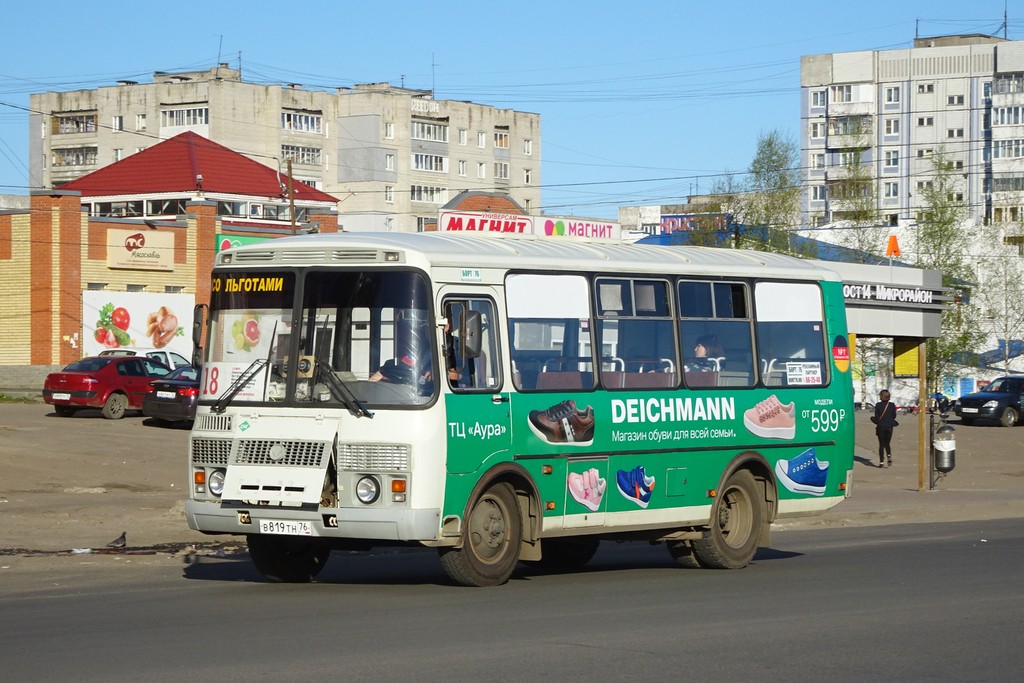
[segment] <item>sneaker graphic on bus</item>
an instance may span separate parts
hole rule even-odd
[[[795,410],[794,403],[781,404],[774,394],[768,398],[756,404],[751,408],[744,412],[744,425],[751,433],[764,438],[791,439],[795,437]]]
[[[647,508],[655,485],[655,478],[645,474],[644,466],[638,466],[630,470],[619,470],[616,477],[618,490],[624,497],[634,502],[642,508]]]
[[[599,509],[606,487],[606,480],[600,476],[599,472],[595,467],[581,473],[571,472],[567,478],[567,487],[573,499],[594,513]]]
[[[588,406],[583,410],[578,409],[574,400],[565,400],[545,410],[532,410],[528,416],[528,423],[531,429],[538,437],[552,444],[559,444],[585,446],[593,442],[595,421],[592,407]]]
[[[779,479],[787,489],[793,492],[806,493],[819,496],[824,495],[829,465],[828,461],[817,461],[814,448],[809,448],[802,453],[790,460],[778,460],[774,469]]]

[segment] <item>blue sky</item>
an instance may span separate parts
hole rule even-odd
[[[0,194],[28,194],[28,106],[30,93],[96,87],[127,79],[149,82],[154,71],[206,69],[220,61],[241,67],[244,80],[261,83],[298,83],[325,88],[380,81],[434,90],[438,99],[468,100],[542,115],[542,210],[553,214],[616,218],[619,205],[675,203],[685,195],[709,190],[716,177],[748,168],[760,133],[778,128],[796,140],[799,128],[799,74],[801,54],[911,47],[914,37],[967,33],[1002,34],[1004,4],[1009,16],[1008,38],[1024,40],[1024,0],[859,0],[855,2],[697,2],[689,0],[585,3],[525,0],[507,3],[453,1],[443,2],[218,2],[128,3],[117,0],[94,3],[56,1],[10,3],[2,11],[5,38],[0,44]]]

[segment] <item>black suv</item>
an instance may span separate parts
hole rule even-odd
[[[999,377],[985,387],[982,391],[964,396],[959,399],[956,406],[956,412],[964,424],[971,424],[976,419],[988,419],[999,420],[1002,425],[1008,427],[1014,426],[1019,421],[1021,413],[1021,401],[1024,394],[1024,375]]]

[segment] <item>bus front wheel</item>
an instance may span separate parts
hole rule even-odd
[[[272,581],[284,583],[307,583],[313,580],[325,566],[330,554],[330,547],[323,542],[302,537],[254,535],[247,535],[247,543],[250,557],[258,571]]]
[[[710,568],[735,569],[744,567],[752,560],[757,548],[759,532],[765,516],[764,504],[758,492],[758,486],[752,474],[745,469],[732,474],[719,492],[709,525],[700,538],[692,542],[693,552],[699,566]]]
[[[462,585],[479,587],[503,584],[509,579],[517,563],[522,535],[520,511],[515,491],[509,484],[499,483],[488,488],[474,503],[465,520],[461,548],[443,548],[439,550],[441,563],[449,578]]]

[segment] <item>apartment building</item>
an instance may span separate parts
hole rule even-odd
[[[222,64],[207,71],[176,73],[154,72],[152,84],[127,81],[96,89],[32,94],[30,101],[30,168],[32,187],[52,189],[184,132],[192,131],[286,174],[290,162],[291,176],[338,198],[339,223],[347,230],[416,231],[436,222],[438,209],[462,191],[503,192],[529,212],[540,206],[540,115],[461,101],[434,100],[431,92],[377,83],[327,90],[306,88],[299,84],[265,85],[243,82],[241,71]]]
[[[878,222],[896,225],[921,219],[922,194],[934,181],[934,155],[941,154],[951,163],[956,181],[953,196],[968,204],[970,219],[1012,223],[1024,221],[1024,41],[1010,41],[983,34],[916,39],[912,48],[803,56],[801,66],[801,145],[803,176],[802,208],[808,225],[820,225],[849,218],[853,206],[863,207],[866,194]]]

